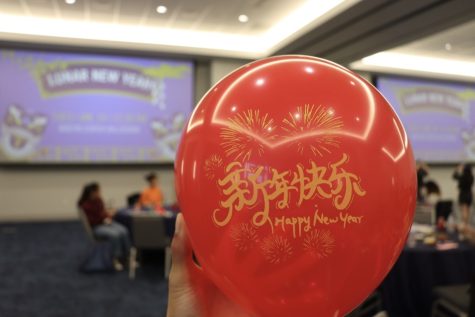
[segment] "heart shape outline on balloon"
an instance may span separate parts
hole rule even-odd
[[[242,81],[258,72],[263,70],[268,67],[271,67],[277,64],[299,62],[301,58],[305,58],[305,62],[316,67],[327,66],[329,63],[335,71],[338,71],[351,78],[350,84],[357,88],[362,90],[368,103],[368,116],[366,119],[367,124],[361,134],[347,131],[339,131],[342,136],[352,137],[362,140],[366,140],[374,123],[376,112],[376,101],[372,92],[368,86],[368,84],[358,76],[350,72],[345,68],[338,64],[327,60],[313,60],[304,55],[292,55],[292,57],[285,60],[276,60],[256,67],[241,75],[241,77],[236,81],[230,84],[222,94],[221,98],[217,102],[216,108],[213,112],[211,120],[213,124],[226,126],[227,122],[219,118],[220,109],[224,106],[224,101],[229,93]],[[196,127],[204,123],[203,118],[198,119],[199,113],[197,112],[193,112],[188,123],[186,131],[188,133]],[[208,94],[218,92],[220,84],[224,82],[228,77],[224,77],[216,84],[214,89],[209,91]],[[249,63],[236,70],[236,72],[251,67],[253,63]]]

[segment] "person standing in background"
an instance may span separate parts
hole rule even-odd
[[[473,195],[472,190],[474,179],[472,171],[472,168],[470,164],[462,164],[458,166],[453,175],[453,179],[457,180],[459,192],[458,202],[461,210],[463,225],[465,226],[469,223],[470,208],[473,199]]]
[[[145,176],[145,180],[148,182],[148,187],[143,190],[140,196],[139,203],[141,210],[153,210],[159,212],[163,212],[163,195],[158,183],[158,176],[153,172]]]
[[[429,168],[428,167],[425,163],[420,161],[416,161],[417,181],[417,198],[419,202],[423,202],[424,198],[422,192],[423,187],[424,189],[425,184],[424,179],[428,176],[429,172]]]

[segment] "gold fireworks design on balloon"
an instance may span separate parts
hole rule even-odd
[[[334,147],[338,147],[340,142],[338,138],[335,134],[343,127],[343,123],[340,117],[335,116],[334,111],[321,106],[305,105],[302,107],[297,107],[297,111],[294,113],[289,113],[287,118],[283,119],[283,125],[282,129],[288,133],[288,137],[292,138],[296,138],[298,153],[303,154],[307,148],[315,155],[323,156],[324,153],[331,153],[330,148]],[[305,142],[298,137],[307,134],[314,140],[311,143]]]
[[[303,243],[303,247],[305,251],[310,253],[313,256],[320,259],[325,258],[332,254],[335,246],[335,240],[333,236],[329,230],[315,230],[308,233],[305,237]]]
[[[206,160],[204,165],[204,169],[206,177],[211,180],[215,178],[215,174],[217,169],[221,168],[223,165],[223,160],[219,155],[215,154],[213,154],[207,159]]]
[[[236,247],[240,251],[245,251],[249,250],[258,239],[256,227],[249,223],[242,223],[235,226],[231,229],[231,237]]]
[[[264,152],[264,146],[263,142],[272,141],[275,137],[273,134],[275,129],[274,120],[267,114],[261,114],[259,110],[248,110],[238,114],[229,119],[229,125],[221,130],[220,135],[222,141],[221,144],[223,146],[226,156],[232,157],[236,160],[244,161],[248,160],[254,155],[262,156]]]
[[[293,253],[293,249],[287,238],[277,235],[271,235],[264,239],[261,245],[261,249],[266,260],[273,264],[277,264],[282,263],[289,259]]]

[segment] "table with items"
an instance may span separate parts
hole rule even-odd
[[[385,308],[391,317],[421,317],[430,316],[433,299],[433,288],[440,286],[469,283],[475,274],[475,247],[455,231],[449,232],[437,232],[433,227],[427,226],[414,225],[405,248],[395,265],[382,284],[380,288]]]

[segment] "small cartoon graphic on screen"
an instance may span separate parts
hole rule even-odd
[[[8,107],[1,124],[0,135],[0,147],[5,156],[13,160],[28,159],[34,155],[46,127],[48,119],[44,116],[35,114],[31,115],[26,113],[19,105],[10,105]]]
[[[151,126],[153,133],[154,133],[155,143],[160,155],[164,159],[169,159],[174,160],[175,158],[177,148],[180,141],[182,130],[185,124],[186,119],[183,113],[179,113],[174,115],[173,119],[169,122],[162,120],[156,120],[152,121]]]

